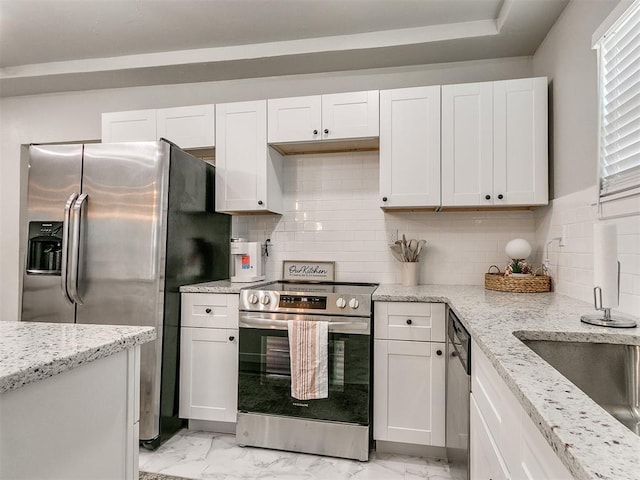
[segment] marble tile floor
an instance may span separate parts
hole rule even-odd
[[[257,448],[237,446],[233,435],[187,430],[182,430],[153,453],[141,448],[139,462],[141,479],[166,480],[176,477],[200,480],[382,480],[451,480],[447,461],[373,452],[367,462]]]

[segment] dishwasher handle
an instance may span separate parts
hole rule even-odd
[[[470,375],[471,369],[471,338],[469,334],[455,314],[450,310],[448,315],[447,330],[450,345],[452,350],[450,353],[453,356],[457,356],[464,368],[467,375]]]

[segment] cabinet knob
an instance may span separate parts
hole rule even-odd
[[[207,314],[210,314],[212,310],[210,309],[212,308],[206,308],[205,311]]]
[[[413,323],[411,319],[407,319],[406,322],[409,326],[410,325]]]
[[[491,198],[491,195],[487,195],[489,194],[485,195],[485,199],[488,200],[492,199]]]
[[[499,194],[498,197],[498,199],[502,200],[504,198],[503,194]]]
[[[324,133],[327,134],[329,133],[329,130],[328,129],[324,129]]]
[[[387,202],[388,198],[385,196],[386,197],[382,197],[382,201],[385,202]]]
[[[318,134],[318,130],[314,129],[313,131],[313,135],[317,135]]]
[[[259,204],[257,205],[263,205],[263,201],[261,200],[260,199],[257,203]]]
[[[443,354],[442,350],[438,349],[436,352],[437,355],[440,356]]]
[[[229,341],[234,341],[235,339],[235,337],[233,336],[229,336]]]

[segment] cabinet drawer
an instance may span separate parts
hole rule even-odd
[[[432,341],[445,342],[445,304],[438,304],[411,302],[377,302],[375,306],[375,338],[380,339],[426,341]]]
[[[470,478],[477,479],[507,480],[510,478],[509,471],[490,432],[490,428],[486,423],[475,400],[473,393],[470,398]]]
[[[219,294],[189,293],[187,294],[182,294],[182,317],[181,315],[182,326],[197,327],[238,328],[238,294]]]
[[[510,471],[515,471],[516,461],[519,457],[519,444],[513,437],[514,425],[521,425],[520,412],[521,408],[517,400],[511,391],[500,377],[489,360],[483,353],[477,343],[473,342],[472,347],[473,356],[472,365],[472,391],[478,408],[493,437],[495,443],[501,452]]]

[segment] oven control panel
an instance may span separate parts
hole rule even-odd
[[[295,308],[319,310],[325,310],[327,306],[327,296],[313,296],[291,295],[280,294],[278,306],[284,308]]]
[[[284,292],[255,289],[257,290],[244,290],[240,291],[239,308],[243,311],[254,311],[292,313],[308,313],[313,314],[370,316],[372,308],[370,295],[365,295],[338,293],[319,294],[299,292]]]

